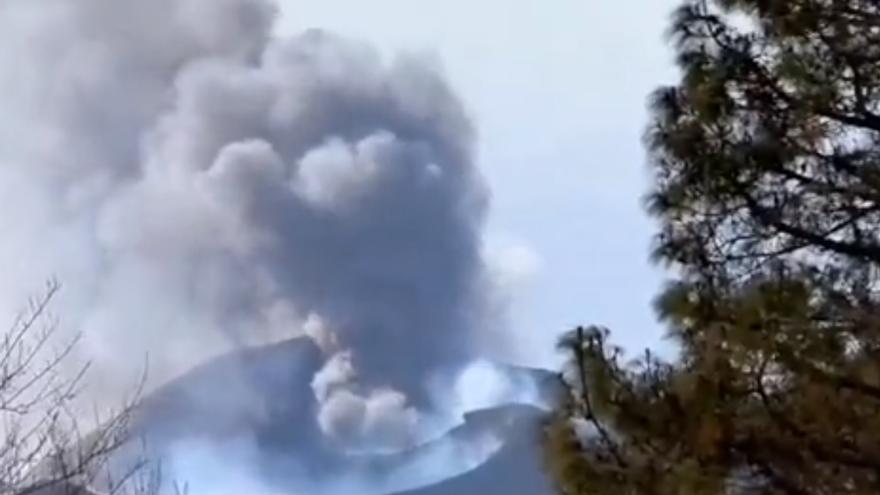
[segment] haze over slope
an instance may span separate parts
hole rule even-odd
[[[170,476],[184,476],[197,493],[271,493],[327,495],[385,495],[403,493],[407,495],[474,494],[501,489],[504,493],[538,495],[553,493],[542,469],[538,442],[544,411],[522,401],[546,402],[554,392],[554,374],[536,370],[498,367],[498,372],[531,380],[547,397],[510,397],[511,403],[494,405],[465,414],[447,431],[426,442],[392,453],[350,453],[322,433],[314,414],[318,405],[308,391],[310,376],[321,367],[319,351],[309,339],[304,338],[236,353],[213,360],[159,389],[146,399],[135,420],[135,433],[149,445],[149,458],[166,460],[163,468]],[[128,450],[135,460],[143,454],[140,442]],[[222,394],[225,389],[248,391],[244,393]],[[116,461],[125,462],[121,454]]]

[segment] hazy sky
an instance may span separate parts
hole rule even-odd
[[[503,247],[508,262],[531,274],[520,285],[512,308],[512,329],[528,351],[524,359],[529,364],[548,364],[553,358],[553,345],[558,334],[576,324],[597,323],[613,328],[617,341],[631,350],[658,345],[662,332],[649,305],[664,276],[647,261],[653,226],[640,206],[648,178],[640,138],[646,122],[646,97],[656,85],[672,81],[675,74],[663,35],[674,0],[622,0],[615,2],[588,0],[280,0],[285,8],[280,30],[288,34],[308,28],[322,28],[364,40],[387,53],[422,51],[437,57],[473,115],[480,137],[480,164],[491,187],[493,199],[489,230],[490,244]]]

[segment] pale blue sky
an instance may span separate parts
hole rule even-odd
[[[291,33],[308,28],[323,28],[369,42],[384,52],[423,51],[435,53],[473,115],[480,134],[480,163],[494,196],[488,232],[492,244],[524,245],[537,256],[534,273],[518,286],[512,310],[511,326],[526,352],[523,362],[543,366],[553,362],[553,347],[557,334],[579,323],[599,323],[613,328],[617,341],[630,350],[659,345],[662,331],[649,307],[664,275],[647,261],[650,239],[655,227],[640,207],[648,176],[640,140],[646,121],[646,97],[656,85],[673,80],[675,73],[663,34],[674,0],[442,0],[281,0],[284,10],[280,31]],[[507,253],[513,261],[529,261],[515,251]]]

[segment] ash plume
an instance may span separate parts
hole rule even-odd
[[[315,30],[287,40],[274,37],[272,29],[277,6],[263,0],[5,0],[0,7],[0,192],[16,213],[0,218],[1,309],[5,315],[46,276],[54,275],[66,284],[59,309],[66,327],[84,332],[84,358],[94,361],[92,398],[114,395],[131,384],[145,355],[149,355],[151,380],[159,384],[207,358],[238,347],[309,333],[327,354],[326,367],[313,378],[320,424],[329,436],[352,448],[397,448],[413,443],[422,411],[434,407],[424,386],[434,372],[459,367],[473,358],[477,331],[488,322],[486,273],[481,255],[481,231],[488,197],[473,161],[473,129],[462,106],[436,68],[418,57],[401,56],[388,62],[367,46]]]

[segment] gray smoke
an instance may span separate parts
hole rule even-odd
[[[3,0],[0,9],[0,195],[15,210],[0,217],[0,302],[5,316],[47,276],[55,275],[66,285],[59,309],[66,327],[85,332],[84,357],[94,361],[92,397],[111,396],[129,387],[148,353],[151,380],[158,384],[208,357],[244,345],[265,343],[308,332],[328,354],[328,366],[313,379],[325,432],[351,448],[393,448],[411,444],[420,422],[419,412],[433,407],[424,385],[437,371],[458,367],[472,358],[476,332],[487,321],[486,281],[480,237],[487,196],[472,160],[473,133],[464,110],[435,67],[417,57],[401,56],[389,62],[368,47],[321,32],[310,32],[289,40],[271,35],[276,6],[265,0]]]

